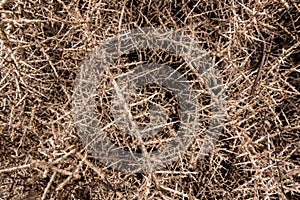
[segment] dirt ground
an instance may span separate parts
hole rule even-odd
[[[46,1],[42,0],[2,0],[0,6],[0,199],[177,199],[300,199],[300,47],[300,2],[296,0],[198,0],[101,0]],[[102,163],[88,150],[76,130],[72,114],[72,99],[73,85],[82,62],[90,52],[103,41],[125,31],[145,27],[166,28],[181,32],[196,39],[201,47],[209,53],[221,75],[226,91],[226,120],[220,138],[210,153],[202,157],[197,157],[201,141],[200,135],[184,155],[159,171],[140,173],[118,171]],[[101,100],[108,99],[108,91],[104,92],[99,88],[99,115],[105,124],[110,119],[104,112],[109,103]],[[173,65],[172,55],[166,56],[160,52],[146,51],[144,58]],[[111,129],[108,134],[115,143],[121,136],[117,129]],[[201,123],[205,130],[210,111],[203,109]],[[199,95],[203,106],[210,106],[209,96]],[[130,149],[130,138],[124,137],[120,144]],[[125,73],[123,69],[115,67],[116,73]],[[102,82],[109,87],[110,76]],[[197,78],[191,76],[195,84]],[[135,112],[140,113],[138,107]],[[147,118],[140,118],[141,122]]]

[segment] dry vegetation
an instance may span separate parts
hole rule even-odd
[[[3,0],[0,7],[0,143],[0,199],[300,199],[300,142],[299,138],[300,122],[300,34],[300,3],[295,0],[242,0],[238,1],[206,0],[201,1],[183,0],[154,0],[150,1],[128,0],[121,1],[109,0],[98,1],[92,0],[57,1],[29,0],[8,1]],[[197,159],[196,155],[200,144],[196,141],[185,155],[162,170],[152,173],[136,174],[116,171],[103,165],[88,152],[75,130],[71,113],[72,89],[76,75],[84,58],[102,41],[123,31],[140,27],[150,27],[171,28],[196,38],[202,47],[209,52],[222,76],[227,92],[227,119],[220,139],[209,155]],[[110,130],[112,140],[117,140],[116,130]],[[172,62],[171,56],[164,56],[163,62]],[[105,99],[106,93],[99,93],[100,99]],[[163,56],[154,57],[148,56],[156,61]],[[138,122],[142,123],[147,118],[139,118]],[[103,109],[110,103],[99,105]],[[126,144],[126,136],[122,142]],[[204,102],[208,97],[202,97]]]

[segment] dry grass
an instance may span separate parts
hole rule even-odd
[[[0,139],[0,199],[247,199],[300,199],[300,142],[299,138],[300,122],[300,34],[300,4],[295,0],[211,1],[167,0],[137,1],[133,0],[117,1],[106,0],[97,2],[93,0],[57,1],[8,0],[2,2],[0,8]],[[226,86],[227,96],[227,120],[221,138],[211,153],[200,159],[196,158],[199,143],[195,142],[190,148],[186,155],[162,170],[151,173],[140,174],[117,172],[103,165],[84,149],[84,145],[75,131],[74,122],[71,115],[72,89],[76,75],[85,56],[102,41],[123,31],[139,27],[150,27],[171,28],[196,38],[204,49],[208,51],[215,62]]]

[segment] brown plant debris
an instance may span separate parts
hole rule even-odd
[[[56,1],[32,0],[2,0],[0,6],[0,199],[300,199],[300,59],[300,3],[295,0],[241,0],[237,1],[207,0],[126,0],[122,1],[110,0],[97,1],[93,0]],[[213,59],[226,87],[227,101],[226,109],[227,117],[222,134],[214,148],[207,156],[197,157],[197,153],[201,144],[200,134],[183,157],[154,173],[137,174],[116,171],[98,161],[86,148],[75,129],[71,111],[73,84],[82,62],[88,54],[104,40],[124,31],[143,27],[169,28],[195,38]],[[125,56],[111,67],[111,73],[103,78],[97,99],[99,119],[102,123],[110,123],[109,107],[112,74],[117,76],[146,61],[160,62],[172,66],[185,65],[184,61],[162,52],[152,50]],[[189,74],[194,89],[200,91],[198,99],[203,108],[200,119],[202,130],[206,130],[210,112],[210,96],[194,75]],[[107,129],[108,136],[117,144],[137,152],[138,147],[132,138],[123,134],[114,125]],[[154,91],[157,95],[149,100],[159,102],[168,91],[157,86],[151,87],[145,86],[132,97],[132,104],[150,96]],[[140,107],[134,106],[131,110],[137,123],[141,125],[148,123],[147,108],[152,103],[146,102]],[[163,145],[162,141],[173,136],[175,127],[170,125],[155,137],[146,141],[149,148],[154,145]],[[178,119],[175,99],[169,97],[164,106],[167,112],[175,113],[171,121]]]

